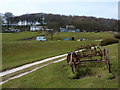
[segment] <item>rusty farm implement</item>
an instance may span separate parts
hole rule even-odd
[[[81,67],[80,66],[86,63],[96,63],[99,62],[97,63],[101,62],[105,63],[110,74],[111,72],[111,68],[110,64],[111,66],[109,56],[109,51],[106,49],[100,50],[102,49],[98,46],[94,45],[82,45],[75,50],[75,51],[68,53],[67,58],[67,62],[70,66],[72,69],[73,73],[77,72],[77,69]]]

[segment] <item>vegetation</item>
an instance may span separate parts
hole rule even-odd
[[[39,36],[37,35],[42,35],[44,33],[32,32],[22,32],[18,33],[6,33],[2,34],[2,40],[3,44],[5,42],[12,42],[22,39],[30,37]]]
[[[118,34],[114,34],[114,37],[118,39],[120,39],[120,33],[116,33]]]
[[[30,23],[30,25],[20,26],[13,26],[13,28],[18,28],[26,32],[15,33],[6,33],[0,34],[1,35],[3,36],[2,43],[2,70],[4,70],[19,66],[25,64],[44,59],[45,58],[53,56],[58,55],[72,51],[77,47],[80,45],[85,44],[83,45],[90,44],[97,44],[97,45],[101,44],[103,47],[101,48],[106,48],[108,49],[110,53],[109,54],[111,62],[112,73],[110,74],[106,68],[106,64],[94,64],[94,66],[91,64],[87,66],[83,67],[81,67],[79,71],[79,78],[76,79],[78,76],[77,74],[73,74],[70,68],[65,61],[60,62],[60,63],[49,65],[48,66],[38,70],[34,72],[24,76],[17,79],[12,80],[4,84],[3,85],[4,88],[117,88],[118,86],[118,54],[118,44],[112,44],[117,42],[120,41],[114,38],[119,38],[119,35],[115,35],[112,33],[104,32],[100,32],[96,33],[92,32],[97,30],[104,31],[117,31],[118,20],[112,19],[108,19],[92,17],[80,16],[68,16],[62,15],[44,14],[45,19],[45,22],[47,22],[47,27],[52,28],[53,28],[54,32],[58,31],[55,34],[51,33],[51,35],[46,35],[47,40],[49,40],[45,42],[41,42],[35,41],[35,37],[40,35],[44,35],[47,33],[45,32],[27,32],[28,31],[30,26],[34,24],[36,22],[41,22],[40,18],[43,14],[41,13],[30,14],[26,14],[19,16],[13,16],[12,13],[8,13],[7,15],[5,14],[7,22],[7,26],[3,26],[3,32],[6,28],[11,27],[10,24],[16,24],[20,21],[28,23]],[[58,33],[60,27],[64,27],[67,25],[73,25],[77,28],[78,28],[82,31],[87,30],[91,32],[85,33]],[[71,37],[75,37],[75,40],[82,38],[87,39],[89,39],[85,41],[63,41],[63,39],[68,38],[70,39]],[[100,43],[100,41],[94,41],[99,39],[103,39],[104,40]],[[29,40],[23,40],[27,38],[32,38]],[[104,45],[108,45],[108,46],[104,46]]]
[[[30,37],[38,36],[39,35],[43,35],[47,33],[31,32],[22,32],[18,33],[4,33],[2,34],[3,38],[2,48],[3,62],[2,60],[3,66],[2,68],[3,70],[8,69],[19,66],[23,64],[24,64],[36,61],[41,60],[45,58],[61,54],[69,52],[73,50],[77,47],[82,44],[98,44],[101,42],[93,40],[96,39],[102,39],[103,37],[105,38],[114,36],[112,35],[114,34],[106,33],[73,33],[58,33],[53,36],[53,40],[55,41],[50,41],[52,40],[48,37],[50,36],[46,36],[48,41],[44,42],[40,42],[33,40],[35,39],[29,40],[20,40],[22,39]],[[63,41],[64,38],[70,38],[72,34],[76,39],[79,38],[85,38],[89,40],[85,41],[81,41],[83,42],[77,41]]]
[[[73,25],[77,28],[81,29],[81,31],[86,30],[93,31],[97,30],[104,31],[118,31],[118,27],[117,29],[118,24],[118,20],[112,19],[98,18],[94,17],[80,16],[68,16],[56,14],[45,14],[44,12],[45,22],[46,22],[48,27],[51,28],[52,28],[57,31],[59,31],[60,26],[61,27],[65,27],[67,25]],[[32,14],[25,14],[20,16],[10,17],[6,19],[9,21],[9,24],[17,24],[20,20],[23,23],[30,23],[28,24],[32,25],[36,22],[39,22],[40,24],[41,20],[41,16],[44,14],[42,13],[36,13]]]
[[[18,75],[32,70],[38,68],[40,66],[42,66],[46,64],[48,65],[55,61],[57,61],[66,57],[67,56],[63,56],[63,57],[58,58],[50,60],[51,61],[47,61],[36,65],[23,69],[13,73],[8,74],[2,77],[0,77],[0,80],[1,78],[3,82],[4,81],[10,78]]]
[[[118,88],[118,44],[112,44],[114,45],[110,45],[102,47],[102,48],[106,48],[108,49],[110,53],[109,54],[112,66],[112,73],[110,74],[106,68],[106,65],[104,64],[97,65],[94,67],[81,67],[80,69],[84,71],[88,74],[84,77],[82,77],[79,79],[73,79],[69,78],[75,76],[72,73],[71,68],[67,65],[66,61],[65,61],[58,63],[50,65],[47,66],[40,69],[29,74],[24,76],[17,79],[11,80],[4,84],[3,83],[3,88]]]
[[[30,25],[20,26],[13,26],[9,25],[9,28],[16,29],[20,29],[22,31],[29,31],[30,29]],[[8,29],[8,26],[2,26],[2,33],[6,33],[5,30]]]
[[[61,54],[68,52],[69,52],[81,44],[86,44],[95,43],[97,42],[90,42],[92,41],[87,42],[85,41],[81,43],[82,42],[62,42],[56,41],[52,42],[50,41],[44,42],[26,41],[22,41],[24,42],[20,42],[16,43],[18,42],[7,43],[3,43],[3,70],[9,68],[21,65],[22,64],[28,63],[39,60],[49,57]]]
[[[119,41],[115,38],[105,38],[107,39],[103,39],[103,41],[101,41],[100,45],[103,46],[111,44],[118,43]]]
[[[113,33],[103,32],[96,33],[92,32],[82,33],[73,33],[65,32],[62,32],[54,34],[53,39],[54,40],[64,40],[66,38],[70,39],[71,37],[75,37],[75,41],[77,39],[85,38],[83,39],[93,40],[102,39],[110,37],[113,37],[115,35]],[[47,36],[47,39],[51,38],[49,37],[51,36]]]
[[[3,45],[2,49],[3,53],[3,70],[9,68],[18,66],[22,64],[29,63],[35,61],[40,60],[44,58],[60,54],[68,52],[68,51],[73,49],[81,43],[79,42],[74,42],[76,43],[70,42],[57,42],[59,41],[53,42],[50,41],[46,42],[29,41],[15,41],[23,38],[25,38],[38,35],[40,34],[36,32],[22,32],[20,33],[4,33],[3,36]],[[85,44],[88,42],[83,42],[83,44]],[[70,44],[73,46],[68,46]]]

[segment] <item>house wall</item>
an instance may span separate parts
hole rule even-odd
[[[30,30],[33,31],[39,30],[39,28],[35,27],[31,27]]]
[[[30,31],[38,31],[42,30],[42,27],[38,26],[39,27],[35,26],[31,26],[30,29]]]
[[[69,31],[65,28],[61,28],[60,31],[61,32],[67,32]]]
[[[80,29],[76,29],[75,32],[80,32]]]
[[[68,32],[75,32],[75,30],[68,30]]]
[[[80,32],[80,29],[76,29],[70,30],[67,28],[60,28],[60,32]]]

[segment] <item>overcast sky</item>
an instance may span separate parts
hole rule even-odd
[[[28,13],[39,13],[41,12],[46,13],[61,14],[65,15],[69,15],[90,16],[98,17],[109,18],[118,19],[118,1],[120,0],[0,0],[0,13],[11,12],[15,15],[20,15]]]

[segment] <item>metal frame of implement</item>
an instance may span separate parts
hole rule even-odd
[[[85,63],[101,62],[104,62],[106,65],[109,72],[110,74],[111,72],[111,68],[110,64],[111,66],[109,56],[109,51],[107,49],[101,50],[100,47],[93,44],[94,45],[82,45],[79,47],[73,52],[68,53],[67,58],[67,63],[69,64],[72,69],[73,73],[77,72],[77,70],[79,67],[81,65]],[[98,59],[92,59],[93,57],[97,57],[96,56],[101,58]],[[88,60],[81,60],[82,58],[85,59],[83,58],[88,58]]]

